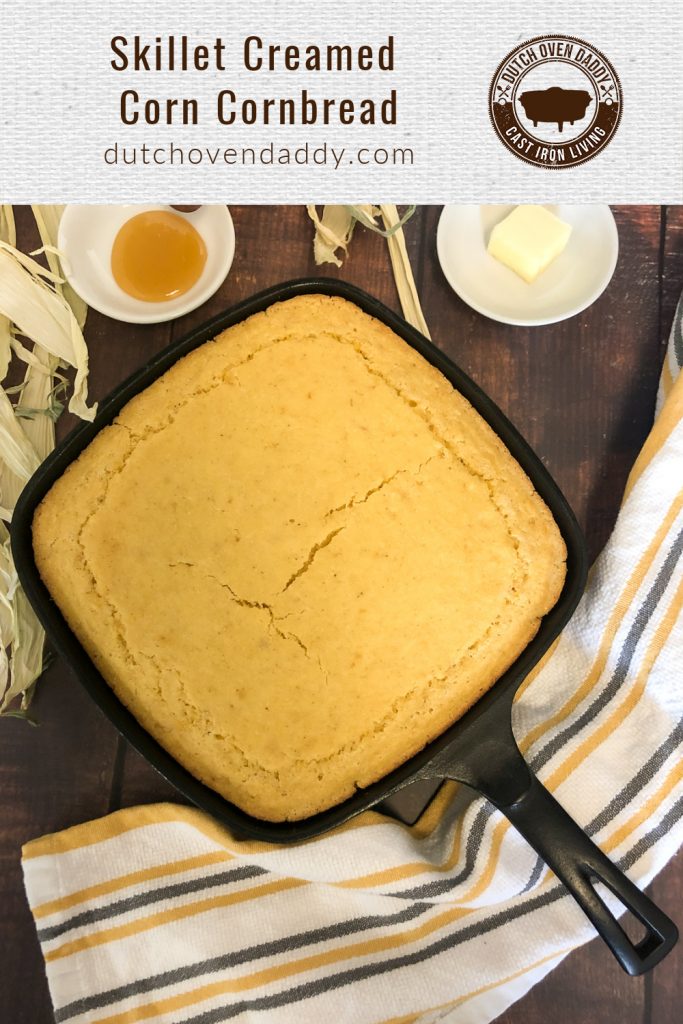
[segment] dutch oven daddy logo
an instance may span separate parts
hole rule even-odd
[[[489,93],[489,106],[492,123],[500,139],[513,154],[528,163],[550,169],[575,166],[593,158],[609,143],[619,124],[622,105],[621,87],[616,72],[604,54],[584,41],[573,37],[554,35],[529,39],[509,53],[497,68]]]

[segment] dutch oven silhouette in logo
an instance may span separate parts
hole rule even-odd
[[[538,126],[539,122],[551,123],[556,121],[560,134],[563,129],[564,123],[568,121],[571,126],[585,117],[588,106],[592,101],[590,93],[585,90],[569,90],[558,87],[553,87],[543,90],[527,90],[518,97],[527,117],[533,122],[534,127]]]
[[[492,123],[500,139],[513,154],[528,163],[551,169],[575,166],[595,157],[610,141],[619,124],[622,105],[621,87],[614,68],[601,52],[582,40],[565,36],[545,36],[529,40],[517,47],[502,61],[495,73],[489,93],[489,108]]]

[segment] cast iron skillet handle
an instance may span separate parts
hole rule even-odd
[[[530,786],[518,800],[500,809],[522,835],[539,854],[573,896],[621,965],[631,975],[639,975],[649,970],[662,960],[676,943],[678,933],[675,925],[626,875],[621,872],[573,820],[536,778],[530,774]],[[632,942],[594,887],[594,882],[602,882],[640,922],[647,931],[637,945]]]
[[[471,725],[464,743],[458,751],[446,748],[429,765],[429,777],[447,777],[468,784],[486,796],[508,819],[551,869],[578,903],[625,971],[632,975],[644,974],[662,960],[674,946],[679,935],[676,926],[629,878],[618,869],[532,774],[517,746],[503,703],[494,712],[500,717],[496,727],[486,715]],[[602,882],[638,920],[645,929],[645,935],[634,945],[594,887],[595,882]]]

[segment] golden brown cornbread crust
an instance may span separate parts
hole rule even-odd
[[[32,531],[39,572],[68,622],[109,684],[149,732],[196,776],[251,814],[268,820],[301,819],[337,803],[413,755],[471,706],[523,650],[560,594],[565,574],[565,546],[550,512],[500,440],[445,378],[385,326],[345,300],[312,294],[276,304],[199,347],[128,404],[57,481],[36,512]]]

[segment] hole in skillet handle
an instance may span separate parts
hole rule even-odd
[[[599,898],[619,918],[621,927],[633,944],[637,947],[648,938],[648,927],[630,910],[624,905],[606,884],[595,874],[589,871],[588,878]]]
[[[545,862],[577,902],[624,970],[633,977],[649,971],[669,953],[679,937],[675,923],[607,857],[531,772],[516,744],[509,719],[504,723],[504,704],[497,704],[497,722],[489,715],[472,722],[466,740],[451,749],[446,748],[430,767],[437,774],[464,782],[482,793],[498,808]],[[633,941],[615,915],[626,910],[640,925],[639,941]],[[615,914],[595,886],[605,886],[616,902]]]

